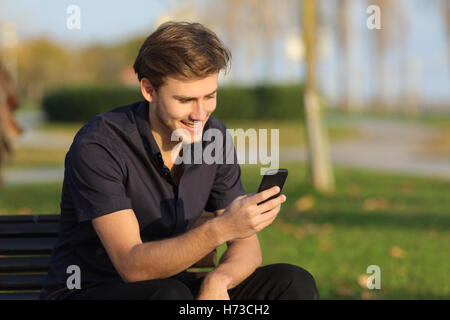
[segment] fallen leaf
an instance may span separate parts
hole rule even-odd
[[[31,208],[27,207],[20,207],[22,208],[18,209],[17,214],[22,215],[27,215],[31,214]]]
[[[319,249],[322,251],[327,251],[331,250],[333,246],[332,245],[329,241],[323,240],[321,241],[319,241]]]
[[[302,227],[298,226],[295,226],[280,219],[281,220],[276,220],[275,226],[284,233],[292,235],[298,239],[302,239],[305,235],[305,231]]]
[[[305,195],[296,201],[294,205],[297,210],[302,211],[306,211],[312,208],[315,204],[315,200],[313,196],[311,195]]]
[[[361,293],[361,298],[364,300],[372,300],[377,298],[377,294],[374,293],[370,291],[369,291],[366,290]]]
[[[376,197],[378,198],[373,198],[367,199],[364,201],[363,208],[367,211],[381,210],[389,208],[390,204],[389,201],[384,198],[380,197]]]
[[[347,283],[341,283],[335,291],[337,295],[344,297],[353,297],[354,293],[353,288],[352,290],[352,285]]]
[[[283,232],[285,233],[292,234],[293,230],[294,230],[294,226],[291,224],[287,223],[284,221],[280,219],[279,219],[275,221],[275,226]]]
[[[405,257],[406,253],[403,249],[397,246],[393,246],[389,251],[389,255],[394,258],[399,259],[403,259]]]
[[[367,286],[367,281],[369,277],[369,275],[367,274],[361,274],[358,278],[357,280],[359,285],[363,288],[365,289],[369,288]]]

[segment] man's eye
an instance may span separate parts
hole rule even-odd
[[[191,100],[187,99],[180,99],[179,101],[182,103],[187,103]]]
[[[213,95],[209,96],[207,96],[207,99],[212,99],[216,97]]]

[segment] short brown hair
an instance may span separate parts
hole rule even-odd
[[[163,83],[165,76],[183,76],[187,78],[203,78],[227,68],[231,59],[231,52],[224,46],[215,33],[199,23],[181,22],[169,21],[161,25],[151,34],[147,38],[141,47],[134,64],[134,69],[138,77],[139,81],[145,77],[150,81],[155,89],[158,89]]]

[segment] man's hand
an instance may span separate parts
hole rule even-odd
[[[230,300],[228,293],[228,284],[231,280],[225,275],[211,271],[205,278],[202,283],[197,299],[198,300]]]
[[[241,239],[249,237],[263,229],[273,222],[280,210],[282,204],[286,199],[286,195],[281,195],[276,198],[259,205],[257,204],[280,192],[279,186],[276,186],[255,194],[244,195],[236,198],[217,219],[221,219],[222,229],[227,241],[237,239]]]

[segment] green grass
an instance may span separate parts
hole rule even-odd
[[[241,128],[245,130],[252,128],[256,130],[261,129],[267,129],[268,139],[270,142],[270,129],[279,129],[279,139],[280,147],[293,147],[304,146],[306,143],[305,127],[303,121],[299,119],[300,120],[278,121],[266,121],[268,120],[260,121],[244,121],[240,120],[226,121],[225,123],[228,129],[236,129]],[[327,128],[328,136],[331,141],[336,141],[340,140],[360,137],[361,133],[357,129],[346,126],[331,126]]]
[[[448,272],[450,265],[448,254],[450,247],[450,181],[412,177],[356,170],[336,169],[337,188],[334,195],[320,195],[311,191],[306,182],[305,166],[284,164],[290,170],[284,191],[288,199],[275,223],[259,234],[264,256],[264,264],[283,262],[293,263],[309,270],[316,278],[321,297],[329,299],[416,299],[450,299],[450,276]],[[369,290],[358,284],[358,279],[366,274],[367,267],[374,264],[381,267],[381,290]],[[258,168],[243,167],[243,180],[247,192],[255,192],[259,183]]]
[[[0,215],[13,214],[56,214],[60,213],[59,203],[61,199],[61,195],[62,183],[42,183],[44,184],[20,185],[7,185],[2,188],[0,194]]]
[[[66,154],[68,150],[60,149],[40,148],[36,148],[24,147],[22,148],[17,148],[14,152],[13,156],[10,160],[5,166],[6,169],[33,168],[45,167],[58,166],[64,166],[64,162]]]
[[[335,169],[336,191],[333,195],[321,195],[313,192],[306,182],[306,169],[304,165],[286,163],[281,166],[290,169],[284,192],[288,197],[276,222],[259,234],[265,264],[284,262],[299,265],[314,274],[322,299],[450,299],[450,260],[448,254],[450,247],[450,181],[390,174],[380,172],[345,169]],[[0,194],[0,213],[59,213],[61,184],[48,184],[33,186],[5,186]],[[369,290],[361,285],[368,265],[378,265],[381,269],[381,290]],[[247,192],[255,192],[260,182],[259,167],[246,165],[242,169],[244,187]],[[223,245],[218,252],[223,252]]]
[[[326,111],[325,115],[328,122],[343,121],[348,121],[364,119],[395,121],[405,123],[412,123],[433,126],[450,126],[450,112],[424,112],[412,114],[406,114],[399,111],[385,112],[371,110],[359,111],[348,113],[338,111],[336,110],[330,109]]]
[[[47,133],[49,133],[57,135],[63,135],[70,136],[72,139],[76,132],[85,124],[83,123],[70,123],[52,122],[48,122],[43,124],[38,128],[41,130]]]

